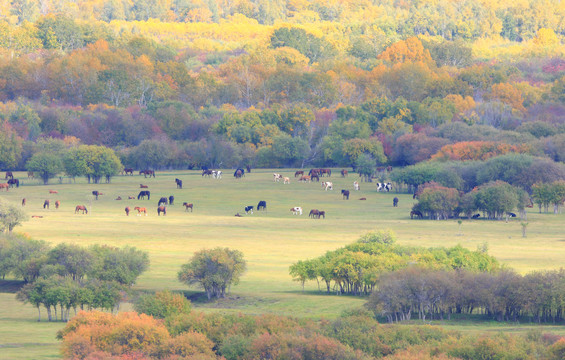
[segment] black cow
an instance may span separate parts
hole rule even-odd
[[[149,201],[150,199],[150,191],[146,190],[142,191],[139,192],[141,193],[139,193],[137,198],[138,200],[140,199],[144,199],[146,195]]]
[[[341,192],[342,195],[344,200],[346,199],[349,200],[350,191],[348,190],[346,190],[342,189]]]
[[[399,199],[396,197],[394,197],[393,202],[393,207],[398,207],[398,205]]]
[[[250,213],[253,214],[253,210],[254,206],[246,206],[245,208],[245,212],[246,214]]]
[[[160,204],[164,204],[167,205],[168,203],[168,201],[166,197],[161,197],[158,203],[158,207],[162,205]]]
[[[169,205],[173,205],[174,200],[174,196],[172,195],[170,196],[169,197]]]
[[[257,211],[264,210],[266,211],[267,210],[267,206],[266,201],[259,201],[258,205],[257,206]]]

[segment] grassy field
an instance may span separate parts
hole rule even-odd
[[[188,261],[195,250],[223,246],[243,251],[249,267],[240,284],[234,287],[228,299],[212,303],[196,303],[196,307],[210,311],[234,311],[254,314],[267,312],[314,318],[332,318],[344,310],[361,306],[365,299],[317,294],[317,283],[307,283],[305,294],[288,274],[288,267],[297,260],[315,257],[354,241],[365,232],[380,229],[393,229],[402,245],[451,246],[459,244],[472,250],[488,242],[489,253],[521,273],[543,269],[554,269],[563,266],[565,258],[565,215],[539,214],[532,208],[528,214],[527,238],[522,237],[520,220],[513,219],[507,223],[481,220],[464,221],[460,229],[456,221],[411,220],[409,214],[413,201],[410,194],[377,193],[375,184],[362,183],[360,192],[354,192],[352,183],[357,177],[342,178],[334,171],[334,191],[324,191],[319,183],[297,183],[291,170],[276,171],[292,178],[290,184],[274,183],[272,171],[256,170],[239,180],[233,179],[233,171],[225,170],[223,179],[203,178],[198,171],[158,172],[156,178],[145,178],[139,175],[114,177],[111,184],[87,184],[83,178],[71,184],[68,179],[45,186],[21,173],[15,174],[25,183],[20,188],[1,193],[2,198],[18,203],[25,197],[27,201],[26,212],[42,218],[32,218],[16,230],[55,245],[59,243],[129,245],[148,252],[151,260],[150,269],[140,277],[135,289],[152,291],[161,289],[189,290],[175,278],[181,264]],[[54,336],[62,323],[36,323],[37,310],[33,307],[16,302],[13,293],[0,288],[0,359],[46,359],[58,357],[58,346]],[[489,325],[473,323],[445,323],[444,326],[473,331],[523,331],[526,327],[511,324]],[[244,205],[257,205],[259,200],[267,201],[268,211],[240,217],[233,216],[238,212],[244,215]],[[174,195],[176,204],[167,207],[167,216],[157,217],[157,202],[160,197]],[[140,183],[148,185],[152,200],[125,200],[128,196],[137,196]],[[125,215],[124,206],[139,206],[148,207],[148,216]],[[312,207],[326,211],[326,219],[309,219],[307,214]],[[88,205],[89,215],[73,214],[77,204]],[[300,205],[306,212],[301,216],[294,216],[288,209]],[[184,212],[183,202],[194,202],[194,213]],[[340,189],[351,189],[350,201],[342,200]],[[184,189],[176,189],[174,178],[182,178]],[[51,210],[41,208],[45,199],[51,199]],[[95,189],[105,194],[96,199],[90,194]],[[400,200],[398,209],[392,206],[392,200],[396,195]],[[52,204],[59,199],[62,205],[57,211]],[[59,194],[49,194],[49,189],[57,190]],[[124,200],[114,200],[120,195]]]

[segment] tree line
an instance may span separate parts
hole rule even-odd
[[[149,262],[147,254],[132,247],[119,248],[96,245],[87,248],[63,243],[51,248],[46,242],[32,239],[20,234],[0,237],[0,274],[3,279],[7,276],[23,280],[25,284],[17,295],[17,300],[34,305],[38,311],[39,321],[41,317],[41,307],[45,308],[49,321],[57,320],[57,311],[59,307],[61,321],[68,321],[70,309],[102,309],[113,310],[118,308],[124,293],[135,283],[137,278],[148,268]]]
[[[487,319],[499,321],[529,321],[539,323],[560,323],[564,321],[565,270],[560,270],[532,272],[522,276],[509,269],[500,270],[495,272],[477,272],[467,269],[449,270],[428,268],[417,265],[383,274],[379,277],[378,285],[372,293],[366,305],[377,316],[386,318],[390,322],[408,321],[417,314],[419,320],[450,320],[453,314],[475,314]]]
[[[309,260],[300,260],[289,267],[289,272],[293,279],[301,283],[303,290],[306,281],[316,281],[320,291],[320,282],[325,285],[325,289],[327,293],[334,291],[341,294],[368,295],[377,288],[380,275],[385,273],[407,267],[412,263],[416,263],[433,268],[468,269],[478,271],[492,272],[500,267],[498,261],[483,250],[471,251],[459,246],[448,248],[435,248],[407,247],[396,244],[396,235],[389,231],[380,231],[366,234],[354,243],[333,251],[328,251],[325,255]]]

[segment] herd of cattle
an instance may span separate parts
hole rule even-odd
[[[298,182],[305,182],[320,181],[320,177],[331,177],[331,169],[317,168],[319,169],[311,169],[306,176],[303,170],[296,171],[294,177],[299,177]],[[174,205],[174,195],[167,197],[160,197],[157,206],[158,217],[162,214],[166,216],[167,210],[166,205]],[[14,186],[19,187],[19,180],[15,179],[12,172],[7,172],[5,179],[9,180],[4,184],[0,183],[0,189],[7,189]],[[245,214],[253,214],[254,207],[257,211],[267,211],[267,205],[266,201],[260,200],[255,208],[252,204],[244,207]],[[140,184],[141,190],[137,196],[137,200],[150,200],[151,193],[148,189],[148,185]],[[203,168],[202,172],[202,176],[212,177],[215,179],[222,179],[222,171]],[[317,219],[325,218],[326,212],[318,209],[312,209],[309,213],[309,217]],[[393,189],[391,183],[376,183],[377,191],[382,191],[389,192]],[[273,173],[273,181],[278,182],[282,180],[283,184],[290,184],[290,177],[285,177],[278,173]],[[326,191],[333,190],[334,184],[332,181],[321,181],[321,187]],[[148,212],[146,207],[137,206],[132,209],[136,211],[138,216],[147,215]],[[146,177],[155,177],[155,170],[140,170],[138,174]],[[75,208],[75,214],[79,213],[88,214],[87,206],[78,204]],[[239,168],[234,171],[234,178],[239,179],[245,176],[245,169]],[[302,207],[297,206],[290,209],[293,215],[302,215],[303,211]],[[341,192],[343,200],[349,200],[350,194],[350,190],[342,188]],[[193,212],[194,207],[193,203],[184,202],[185,212],[189,210]],[[133,175],[134,170],[130,168],[124,168],[121,175]],[[182,189],[183,183],[181,179],[176,178],[175,181],[177,189]],[[353,181],[353,191],[359,191],[360,187],[358,181]],[[104,193],[94,190],[92,194],[96,200]],[[44,200],[43,209],[49,209],[50,203],[50,199]],[[348,171],[344,169],[340,171],[342,177],[348,177]],[[127,205],[124,209],[126,216],[129,216],[131,208]],[[57,199],[54,204],[56,209],[60,208],[61,202]],[[398,198],[395,197],[393,203],[395,207],[398,205]],[[22,206],[26,206],[27,201],[24,197],[22,200]],[[57,190],[49,190],[49,194],[57,194]],[[128,196],[128,201],[136,198],[133,196]],[[28,173],[28,178],[33,177],[33,173]],[[122,200],[120,195],[114,200]],[[420,214],[411,214],[411,218],[415,215],[419,217]],[[234,216],[242,217],[238,212]],[[252,171],[248,165],[247,172]],[[358,200],[367,200],[364,197]]]

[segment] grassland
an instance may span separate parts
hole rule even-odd
[[[502,262],[522,273],[536,270],[560,268],[565,261],[565,215],[539,214],[532,208],[528,214],[527,238],[522,237],[520,219],[504,222],[478,220],[464,221],[460,228],[456,221],[411,220],[409,214],[413,201],[410,194],[377,193],[374,184],[362,183],[360,192],[351,191],[350,201],[342,200],[340,189],[351,189],[356,176],[345,178],[333,175],[334,191],[324,191],[318,183],[296,183],[291,170],[276,171],[292,178],[290,185],[273,182],[272,170],[254,170],[239,181],[234,179],[230,171],[225,171],[224,179],[203,178],[198,171],[158,172],[156,178],[145,178],[141,175],[113,177],[111,184],[87,184],[83,178],[71,184],[68,179],[45,186],[36,180],[27,180],[23,173],[16,174],[25,183],[19,188],[0,194],[3,198],[18,203],[26,197],[28,214],[43,217],[32,218],[16,230],[55,245],[59,243],[129,245],[148,252],[151,260],[150,269],[140,277],[135,289],[151,291],[162,289],[189,290],[175,278],[181,264],[187,262],[194,251],[223,245],[242,251],[248,263],[248,270],[239,285],[233,287],[229,299],[211,303],[195,303],[197,307],[209,311],[232,311],[256,314],[265,312],[315,318],[332,318],[344,310],[361,306],[365,299],[318,294],[316,282],[307,283],[305,294],[288,274],[288,267],[297,260],[315,257],[356,240],[364,232],[379,229],[393,229],[402,244],[426,246],[450,246],[459,244],[472,250],[488,242],[489,252]],[[16,302],[8,287],[0,288],[0,359],[46,359],[58,357],[58,346],[54,336],[61,323],[36,323],[37,311],[33,307]],[[511,324],[486,325],[469,322],[442,324],[451,327],[473,331],[522,331],[527,327]],[[159,197],[174,195],[176,204],[167,208],[167,217],[158,217],[156,207]],[[243,214],[244,205],[257,205],[259,200],[267,201],[269,211],[235,217],[236,212]],[[138,195],[140,183],[148,184],[152,200],[126,200],[128,196]],[[149,216],[124,215],[124,206],[148,206]],[[326,219],[315,220],[307,218],[307,212],[313,208],[327,211]],[[45,199],[60,200],[62,204],[58,210],[41,208]],[[90,210],[88,215],[73,214],[77,204],[86,204]],[[302,205],[306,213],[301,216],[293,216],[289,208]],[[184,201],[194,203],[194,213],[184,212]],[[174,178],[183,179],[184,189],[176,189]],[[92,189],[105,193],[97,200],[91,195]],[[394,195],[400,198],[399,208],[391,207]],[[48,189],[58,190],[58,194],[49,194]],[[120,195],[124,200],[115,200]]]

